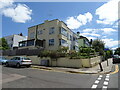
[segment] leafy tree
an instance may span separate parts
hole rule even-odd
[[[10,49],[6,40],[4,39],[6,38],[0,38],[0,50],[5,50]]]
[[[96,50],[94,51],[99,52],[100,55],[103,55],[104,53],[105,44],[102,40],[98,39],[94,40],[92,43],[92,47]]]
[[[115,51],[114,55],[115,54],[116,55],[120,55],[120,47],[118,47]]]

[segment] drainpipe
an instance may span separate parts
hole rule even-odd
[[[36,25],[35,36],[34,46],[36,46],[37,36],[38,25]]]

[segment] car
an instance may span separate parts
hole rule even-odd
[[[9,59],[4,58],[6,57],[0,56],[0,63],[1,65],[5,65],[8,60]]]
[[[113,58],[113,64],[118,63],[120,63],[120,56],[118,55],[114,55]]]
[[[29,59],[29,58],[21,56],[16,56],[6,62],[6,66],[17,66],[15,67],[20,68],[22,66],[30,67],[32,64],[32,60]]]

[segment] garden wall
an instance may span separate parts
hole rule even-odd
[[[46,61],[44,60],[48,61],[49,66],[53,66],[66,67],[78,68],[85,67],[91,67],[97,65],[100,61],[100,56],[89,59],[70,59],[66,57],[67,58],[60,58],[56,60],[57,59],[53,60],[55,59],[51,60],[48,56],[48,58],[41,58],[37,56],[25,56],[31,59],[33,64],[42,65],[44,65],[41,63],[46,63],[42,61]],[[9,59],[13,57],[14,56],[4,56]]]

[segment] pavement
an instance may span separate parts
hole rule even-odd
[[[107,61],[105,61],[101,62],[101,63],[103,70],[102,72],[100,69],[100,68],[99,64],[93,67],[89,68],[81,68],[77,69],[73,68],[57,67],[49,67],[36,65],[32,65],[32,68],[43,70],[48,71],[62,72],[68,73],[72,73],[85,74],[107,74],[111,72],[113,66],[111,57],[109,60],[108,58],[108,64],[107,66]]]

